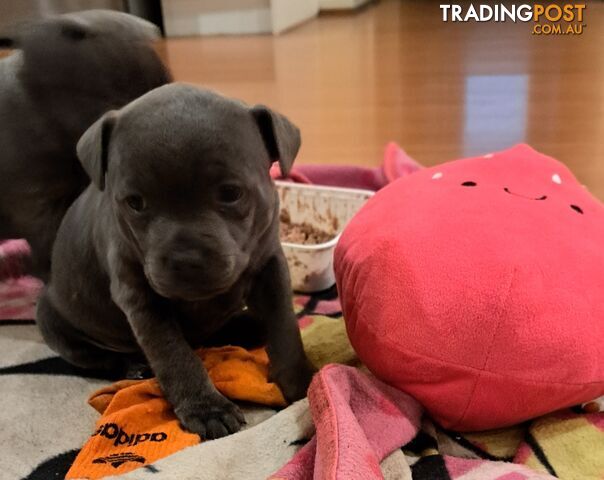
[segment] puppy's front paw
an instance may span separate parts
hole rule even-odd
[[[217,392],[213,392],[198,399],[193,400],[182,405],[176,408],[175,412],[183,427],[193,433],[197,434],[203,439],[216,439],[238,431],[245,422],[244,416],[238,407],[232,402]]]
[[[283,368],[276,368],[271,371],[270,377],[272,381],[275,381],[280,388],[286,400],[291,403],[305,397],[307,393],[308,388],[313,376],[317,371],[306,358],[297,364]]]

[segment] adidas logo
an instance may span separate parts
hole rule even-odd
[[[113,443],[115,447],[122,445],[135,446],[141,443],[149,441],[154,442],[162,442],[167,439],[168,435],[164,432],[129,434],[116,424],[114,423],[107,423],[100,426],[94,434],[92,435],[93,437],[98,435],[114,441]]]

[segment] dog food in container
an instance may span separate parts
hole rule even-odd
[[[314,292],[324,290],[336,284],[333,268],[333,258],[335,247],[345,226],[367,200],[373,195],[373,191],[289,183],[277,181],[276,184],[279,195],[281,214],[281,243],[288,262],[293,289],[300,292]]]

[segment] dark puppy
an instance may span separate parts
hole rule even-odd
[[[170,81],[170,76],[152,47],[151,41],[157,37],[157,28],[150,23],[124,13],[105,11],[89,11],[58,16],[21,25],[13,34],[0,38],[0,46],[17,49],[12,55],[0,61],[0,238],[26,238],[33,249],[33,272],[44,278],[48,272],[52,243],[61,220],[68,207],[90,182],[76,158],[76,143],[85,130],[101,115],[108,110],[121,107],[150,90]]]
[[[93,182],[68,211],[59,230],[53,253],[51,281],[39,304],[37,322],[48,344],[68,361],[85,368],[122,369],[141,353],[145,355],[182,424],[189,430],[211,439],[239,430],[243,418],[238,408],[216,391],[192,348],[235,339],[246,325],[267,347],[271,363],[270,374],[290,402],[304,396],[313,371],[305,356],[291,301],[289,272],[278,238],[279,207],[277,194],[269,174],[269,166],[276,160],[287,174],[300,145],[299,130],[284,117],[262,106],[252,107],[191,86],[173,84],[158,88],[118,111],[109,112],[90,127],[78,143],[78,154]]]

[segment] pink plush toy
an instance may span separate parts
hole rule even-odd
[[[604,207],[574,177],[564,165],[523,145],[502,152],[443,164],[402,178],[377,193],[345,229],[336,251],[336,274],[349,336],[360,358],[377,377],[417,398],[443,426],[464,431],[502,427],[604,395]]]

